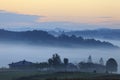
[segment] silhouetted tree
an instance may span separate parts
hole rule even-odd
[[[92,59],[91,54],[88,58],[88,63],[92,63]]]
[[[104,64],[103,58],[100,58],[99,62],[101,65],[105,65]]]
[[[68,58],[64,58],[64,63],[66,66],[69,62]]]
[[[53,59],[53,64],[56,65],[58,65],[62,63],[61,60],[60,56],[57,54],[53,54],[52,61]]]
[[[49,60],[48,58],[48,62],[51,66],[53,64],[53,60],[50,58]]]
[[[113,72],[117,72],[117,69],[118,65],[115,59],[111,58],[106,62],[106,67],[107,71]]]

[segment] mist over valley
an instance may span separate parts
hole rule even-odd
[[[120,58],[119,60],[120,53],[119,55],[120,50],[118,49],[110,48],[110,49],[102,47],[100,48],[98,48],[95,46],[91,48],[87,47],[79,47],[81,46],[73,47],[75,46],[71,47],[63,46],[64,45],[60,46],[54,46],[38,44],[29,43],[26,44],[26,41],[24,43],[24,40],[20,40],[19,38],[15,38],[19,36],[14,37],[10,36],[8,37],[6,37],[2,38],[0,43],[0,54],[1,52],[0,57],[0,67],[8,67],[8,64],[12,62],[15,62],[20,61],[25,59],[26,60],[34,62],[45,62],[50,58],[52,54],[57,53],[61,56],[61,58],[65,57],[69,59],[69,60],[75,64],[81,62],[81,61],[85,61],[86,62],[89,55],[91,55],[93,59],[93,62],[98,63],[99,59],[102,57],[104,60],[105,61],[109,58],[115,58],[118,62],[120,64],[119,62]],[[115,40],[108,40],[103,39],[99,40],[101,41],[100,43],[104,41],[111,43],[109,44],[120,46],[120,42]],[[36,41],[32,39],[35,43],[37,43]],[[6,40],[2,40],[3,39],[7,39]],[[92,41],[96,41],[98,40],[94,40]],[[4,37],[6,35],[5,33]],[[7,40],[8,38],[10,39],[8,40]],[[38,39],[37,36],[36,38]],[[33,37],[35,37],[34,35]],[[77,39],[76,37],[75,39]],[[70,44],[69,46],[71,46]],[[44,37],[43,38],[44,40]],[[28,42],[28,39],[27,41]]]

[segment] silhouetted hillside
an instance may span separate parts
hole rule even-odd
[[[45,45],[53,46],[57,46],[70,47],[89,47],[87,48],[91,47],[90,48],[94,47],[97,48],[95,47],[100,48],[118,48],[112,44],[108,42],[102,42],[98,40],[92,39],[84,39],[81,37],[76,37],[75,35],[69,36],[68,36],[64,34],[61,35],[57,37],[54,36],[45,31],[36,30],[30,31],[16,32],[12,31],[0,30],[0,41],[11,42],[23,42],[29,44]]]

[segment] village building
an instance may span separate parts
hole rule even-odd
[[[9,68],[12,69],[26,69],[33,68],[34,63],[24,60],[22,61],[21,61],[13,63],[13,61],[10,65],[9,63]]]

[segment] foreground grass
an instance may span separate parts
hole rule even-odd
[[[43,74],[39,75],[35,75],[26,77],[22,77],[15,80],[59,80],[70,79],[74,79],[83,78],[81,79],[85,78],[83,79],[87,78],[90,78],[94,76],[95,78],[95,76],[99,76],[102,74],[97,74],[87,73],[73,72],[57,72],[57,73]]]
[[[112,75],[104,74],[90,73],[73,72],[55,72],[57,73],[49,72],[45,72],[31,71],[7,71],[3,72],[0,72],[0,80],[120,80],[120,75]]]
[[[0,80],[14,80],[21,77],[25,77],[34,75],[38,75],[47,74],[45,72],[31,71],[0,71]]]
[[[45,74],[41,75],[35,75],[26,77],[22,77],[15,80],[120,80],[120,75],[114,74],[115,75],[111,74],[107,75],[109,74],[101,74],[87,73],[80,73],[76,72],[72,73],[71,72],[69,73],[64,72],[60,73],[55,73],[49,74],[43,75]]]

